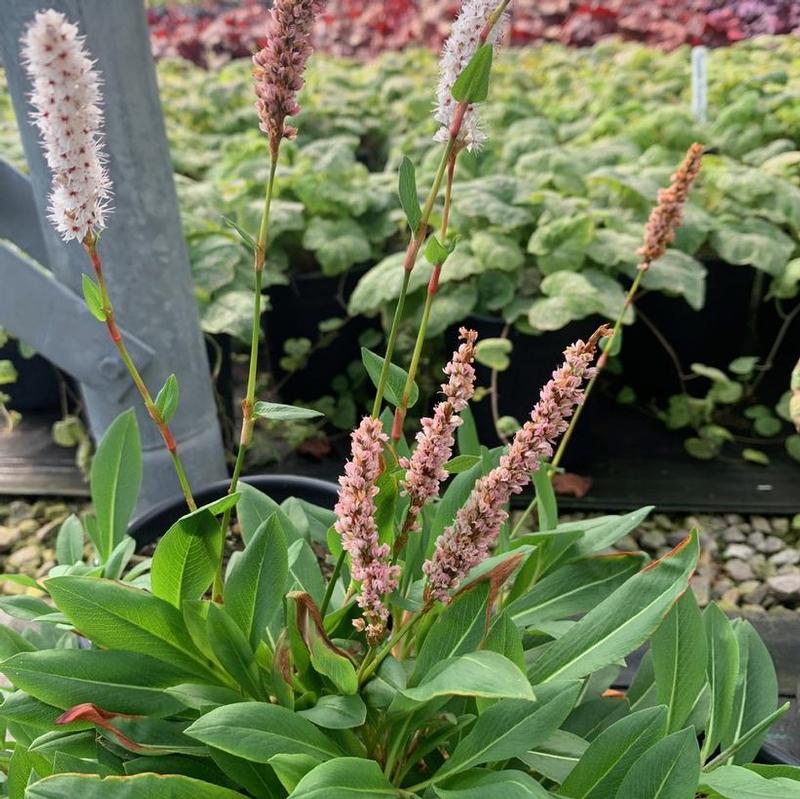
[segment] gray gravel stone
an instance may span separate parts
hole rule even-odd
[[[0,552],[6,552],[10,550],[14,544],[18,542],[20,535],[19,530],[12,527],[0,526]]]
[[[793,548],[787,548],[770,556],[769,561],[777,567],[789,565],[794,565],[800,563],[800,551]]]
[[[639,541],[642,547],[650,551],[654,551],[658,550],[666,545],[666,536],[661,532],[656,530],[652,530],[644,533],[639,537]]]
[[[749,563],[736,559],[731,559],[725,565],[725,570],[730,577],[737,582],[741,582],[754,579],[755,575]]]
[[[34,575],[41,562],[41,552],[39,547],[34,544],[30,544],[14,551],[12,554],[7,557],[5,563],[9,571],[23,573],[32,576]]]
[[[753,549],[748,545],[741,543],[734,543],[727,546],[723,553],[723,557],[725,560],[736,559],[748,561],[755,553]]]
[[[767,554],[774,554],[784,549],[786,545],[782,539],[775,536],[768,536],[758,548],[760,552]]]
[[[747,537],[747,541],[749,545],[758,548],[764,543],[765,537],[762,532],[756,531],[757,532],[750,533]]]
[[[785,517],[773,517],[771,521],[772,528],[775,533],[779,535],[787,535],[790,531],[790,520]]]
[[[753,530],[762,532],[768,534],[772,532],[772,527],[768,519],[762,516],[752,516],[750,520]]]
[[[747,541],[747,537],[743,531],[741,530],[739,526],[730,526],[723,531],[722,536],[723,540],[728,543],[743,543]]]
[[[800,574],[787,574],[785,575],[778,575],[771,577],[766,581],[769,588],[777,598],[784,600],[800,599]]]

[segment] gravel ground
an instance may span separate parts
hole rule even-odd
[[[701,531],[702,553],[692,584],[701,606],[716,599],[728,610],[736,608],[753,613],[800,613],[800,517],[770,517],[755,515],[747,517],[736,514],[681,516],[656,513],[631,535],[621,540],[617,548],[632,551],[641,549],[654,557],[662,555],[684,538],[689,530],[696,527]],[[60,524],[71,513],[82,513],[88,509],[88,504],[49,499],[33,501],[11,499],[0,502],[0,573],[21,573],[34,577],[43,577],[55,563],[55,540]],[[0,592],[8,594],[26,592],[25,587],[7,581],[0,583]],[[582,514],[571,514],[564,519],[582,519]]]

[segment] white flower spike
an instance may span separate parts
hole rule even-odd
[[[22,61],[33,84],[30,100],[34,108],[32,119],[39,130],[46,159],[53,176],[49,205],[49,219],[65,241],[76,239],[82,242],[90,232],[104,227],[112,185],[104,164],[106,159],[102,147],[103,114],[101,108],[100,76],[94,69],[77,26],[69,22],[63,14],[51,9],[38,12],[27,28],[21,40]]]
[[[480,42],[480,35],[489,17],[497,7],[499,0],[465,0],[459,14],[452,27],[451,33],[444,46],[440,62],[440,77],[437,89],[437,104],[434,117],[442,125],[433,138],[441,142],[447,142],[450,136],[450,130],[457,104],[452,95],[453,85],[478,49]],[[471,105],[465,115],[458,137],[459,143],[471,151],[479,149],[487,139],[486,134],[481,130],[478,110]],[[505,29],[506,19],[505,13],[489,34],[487,43],[496,44]]]

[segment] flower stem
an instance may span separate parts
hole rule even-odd
[[[379,650],[371,649],[358,672],[359,685],[363,684],[377,669],[385,658],[398,643],[411,631],[418,621],[422,618],[429,608],[424,608],[419,613],[409,618],[386,643]]]
[[[322,603],[320,607],[320,615],[324,618],[331,600],[336,583],[340,577],[346,556],[347,552],[343,549],[338,558],[335,565],[334,570],[330,577]]]
[[[252,440],[255,418],[252,413],[254,408],[261,325],[261,296],[263,284],[263,277],[269,233],[270,212],[274,189],[278,155],[278,149],[271,150],[270,167],[258,237],[254,254],[254,275],[255,281],[248,378],[245,398],[242,402],[242,425],[237,455],[229,487],[228,495],[236,491],[243,467],[246,452]],[[213,588],[213,596],[218,602],[222,596],[224,541],[230,522],[231,510],[229,507],[224,513],[222,521],[223,542]]]
[[[92,264],[97,280],[106,325],[111,339],[143,400],[146,410],[158,429],[171,458],[188,507],[193,512],[197,507],[182,462],[178,453],[177,443],[161,413],[155,403],[125,344],[115,319],[114,309],[107,289],[101,260],[97,248],[97,237],[90,231],[84,239],[83,243]]]
[[[372,416],[377,418],[380,413],[387,380],[401,321],[411,274],[419,252],[426,237],[429,220],[444,177],[451,154],[455,148],[456,138],[451,136],[439,162],[432,186],[422,210],[420,222],[413,234],[405,254],[403,280],[387,342],[385,357],[379,379],[375,400],[373,405]]]
[[[393,424],[391,437],[395,442],[399,440],[402,434],[403,425],[420,360],[429,322],[433,301],[438,290],[439,281],[443,263],[435,264],[428,286],[426,299],[412,357],[400,403],[396,410]],[[455,146],[450,152],[447,163],[447,177],[443,213],[439,232],[440,242],[444,245],[447,236],[452,199],[452,192],[456,161],[458,156],[459,149]]]

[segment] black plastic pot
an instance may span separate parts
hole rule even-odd
[[[322,507],[333,509],[337,499],[338,489],[336,484],[318,479],[292,475],[258,475],[242,478],[242,480],[263,492],[279,503],[292,496]],[[135,539],[139,548],[152,544],[169,529],[171,525],[187,512],[185,501],[181,494],[172,499],[166,500],[138,516],[129,526],[128,534]],[[201,506],[224,496],[228,489],[229,481],[219,481],[193,493],[197,504]]]
[[[9,407],[21,412],[36,412],[57,411],[60,407],[58,370],[48,361],[38,354],[30,358],[21,356],[17,340],[12,340],[0,348],[0,360],[10,360],[16,369],[18,376],[16,382],[2,386],[2,391],[10,396]]]
[[[288,376],[279,363],[284,351],[284,344],[288,338],[306,338],[315,343],[319,338],[319,323],[327,319],[346,316],[347,301],[364,270],[352,269],[340,276],[329,277],[319,273],[301,273],[293,275],[289,285],[270,287],[270,310],[265,316],[266,336],[272,374],[280,388],[280,396],[286,402],[316,399],[330,391],[331,380],[344,373],[351,362],[360,360],[359,336],[368,328],[379,329],[379,321],[360,316],[349,320],[335,335],[330,345],[313,352],[304,368]]]

